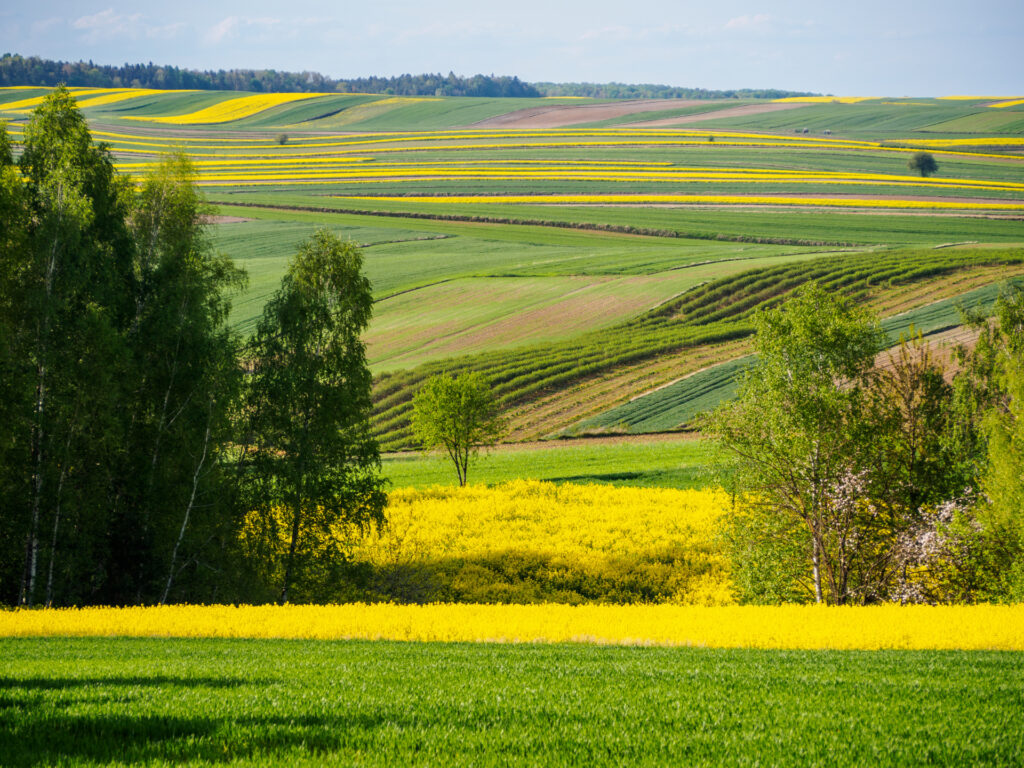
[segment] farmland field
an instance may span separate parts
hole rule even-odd
[[[259,93],[76,87],[74,93],[98,140],[108,144],[118,171],[143,178],[167,151],[188,154],[211,208],[210,242],[247,271],[248,283],[233,296],[229,323],[243,338],[252,332],[299,242],[323,226],[360,246],[376,306],[365,340],[374,383],[374,426],[390,497],[386,524],[358,530],[306,522],[302,542],[346,552],[341,568],[292,585],[292,600],[334,605],[169,606],[0,611],[0,765],[234,764],[239,765],[1016,765],[1024,752],[1024,608],[1020,606],[743,606],[724,524],[737,509],[720,450],[699,432],[703,415],[736,392],[736,376],[751,365],[754,317],[813,281],[876,312],[890,343],[918,331],[948,360],[956,343],[974,343],[962,311],[990,309],[1002,284],[1024,284],[1024,109],[1012,99],[929,99],[645,100],[444,98],[332,93]],[[456,488],[449,458],[413,452],[411,398],[430,375],[469,371],[486,375],[510,428],[503,443],[472,461],[467,488]],[[49,89],[0,89],[0,113],[18,149],[30,113]],[[241,506],[230,542],[217,541],[233,569],[252,551],[285,541],[259,542],[258,513]],[[940,170],[925,178],[906,164],[919,150],[933,153]],[[270,578],[242,593],[268,603]],[[791,586],[810,601],[814,585],[805,574]],[[902,575],[910,585],[933,577],[926,569]]]
[[[74,90],[99,140],[109,143],[120,170],[142,176],[162,152],[179,149],[193,158],[197,181],[220,211],[213,232],[216,246],[248,270],[249,286],[233,300],[232,324],[249,334],[297,242],[322,225],[362,245],[377,304],[366,340],[375,384],[376,431],[385,449],[411,448],[408,420],[410,395],[424,378],[440,370],[479,370],[490,376],[512,423],[510,441],[592,433],[678,430],[729,394],[732,374],[742,366],[751,307],[769,306],[802,280],[861,281],[863,297],[892,320],[894,334],[927,317],[936,333],[956,323],[958,297],[1020,273],[1024,241],[1024,126],[1019,109],[980,98],[936,99],[890,98],[690,101],[654,100],[412,98],[362,94],[282,94],[82,88]],[[46,89],[0,89],[0,112],[15,139]],[[720,286],[714,323],[671,309],[712,285]],[[935,155],[940,172],[924,178],[907,169],[907,157],[923,148]],[[900,277],[891,265],[910,259],[917,271]],[[754,304],[735,292],[760,284]]]

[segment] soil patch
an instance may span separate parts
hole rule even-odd
[[[255,221],[255,219],[231,215],[215,215],[207,217],[206,221],[210,224],[220,224],[243,223]]]
[[[782,103],[770,102],[763,104],[755,104],[739,106],[700,114],[675,117],[643,122],[641,126],[646,127],[674,126],[723,118],[742,117],[792,109],[806,107],[806,103]]]
[[[675,109],[709,103],[701,100],[667,99],[640,99],[606,103],[573,105],[559,104],[518,110],[478,122],[467,127],[474,128],[515,128],[530,129],[555,128],[615,118],[637,113]]]

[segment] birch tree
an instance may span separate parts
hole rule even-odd
[[[371,379],[360,335],[368,325],[373,305],[369,281],[362,273],[362,253],[322,228],[300,246],[277,292],[267,301],[251,347],[252,374],[247,386],[246,407],[250,417],[253,480],[256,485],[257,515],[264,542],[269,542],[262,567],[266,578],[279,586],[278,599],[282,605],[297,596],[306,600],[316,592],[314,573],[331,571],[323,561],[343,559],[344,530],[382,522],[386,500],[379,472],[379,451],[369,429]],[[339,541],[339,546],[324,549],[323,540]]]

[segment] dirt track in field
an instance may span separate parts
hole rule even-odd
[[[220,224],[243,223],[254,221],[255,219],[230,215],[214,215],[207,218],[207,222],[211,224]]]
[[[560,104],[518,110],[481,121],[466,127],[477,128],[497,128],[534,129],[555,128],[616,118],[637,113],[675,109],[711,103],[707,101],[676,99],[639,99],[610,103],[570,105]]]
[[[806,107],[807,103],[771,103],[744,105],[700,114],[674,117],[642,122],[642,127],[655,127],[680,125],[722,118],[743,117],[797,108]]]

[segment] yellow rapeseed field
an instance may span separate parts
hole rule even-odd
[[[1024,650],[1024,606],[901,606],[841,607],[789,606],[769,607],[741,606],[715,607],[660,605],[431,605],[349,604],[328,606],[186,606],[0,611],[0,637],[90,636],[339,639],[464,642],[578,642],[602,644],[686,646],[725,648],[874,650],[879,649]]]
[[[574,603],[589,599],[616,602],[650,601],[716,605],[733,603],[727,560],[716,544],[717,523],[729,508],[729,497],[721,491],[656,489],[514,481],[495,486],[437,487],[428,490],[400,489],[389,494],[388,525],[383,534],[366,536],[353,552],[356,560],[372,564],[392,588],[400,578],[412,579],[406,589],[428,589],[426,597],[471,602],[535,602],[543,599]]]
[[[97,107],[141,97],[155,94],[176,93],[186,92],[187,91],[175,90],[145,89],[140,88],[117,92],[96,96],[82,100],[77,100],[77,107],[83,108]]]
[[[248,117],[271,108],[301,100],[320,97],[328,94],[316,93],[269,93],[230,99],[194,112],[182,115],[161,117],[126,117],[126,119],[182,125],[212,124],[228,122]]]
[[[45,94],[36,97],[10,102],[0,105],[0,110],[7,111],[29,112],[34,108],[40,105],[49,94]],[[123,91],[123,88],[89,88],[81,87],[79,88],[68,88],[71,95],[77,98],[84,96],[98,96],[102,94],[106,94]]]
[[[656,489],[514,481],[492,487],[478,486],[395,490],[390,493],[386,528],[358,535],[342,526],[326,534],[319,528],[302,529],[305,546],[319,550],[336,544],[350,551],[355,564],[370,575],[363,586],[346,593],[345,600],[482,603],[660,603],[722,605],[735,602],[726,559],[718,543],[717,524],[730,507],[728,496],[721,491]],[[240,539],[244,551],[287,550],[287,520],[283,518],[277,528],[278,541],[269,541],[260,516],[255,513],[241,526]]]
[[[1014,99],[988,105],[995,108],[1004,108],[1022,105],[1024,105],[1024,99]]]

